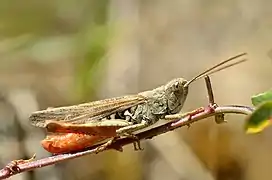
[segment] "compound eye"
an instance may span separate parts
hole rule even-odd
[[[175,82],[174,87],[177,91],[179,88],[179,82]]]

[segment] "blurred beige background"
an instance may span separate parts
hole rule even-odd
[[[242,52],[247,52],[250,61],[211,76],[217,104],[236,104],[251,105],[250,96],[271,88],[272,48],[272,9],[272,2],[264,0],[257,1],[239,0],[206,1],[198,0],[174,0],[170,1],[156,0],[85,0],[81,1],[71,0],[43,1],[29,0],[1,0],[0,5],[0,130],[0,162],[2,167],[12,159],[31,157],[36,152],[38,158],[50,156],[40,145],[40,140],[45,137],[43,130],[30,126],[27,118],[31,112],[49,107],[68,105],[138,92],[154,88],[176,77],[183,77],[189,79],[198,73],[220,61]],[[245,135],[243,131],[244,116],[228,115],[229,124],[218,125],[211,119],[194,124],[190,129],[185,128],[142,142],[145,150],[141,152],[134,152],[132,146],[126,146],[124,153],[110,152],[88,156],[14,176],[10,179],[23,180],[45,179],[112,180],[128,179],[133,180],[253,180],[270,180],[272,176],[271,129],[254,136]],[[206,90],[203,81],[199,81],[191,85],[184,111],[207,105]]]

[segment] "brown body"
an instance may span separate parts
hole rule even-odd
[[[204,76],[218,71],[242,62],[246,60],[240,61],[224,67],[222,65],[246,54],[241,54],[222,62],[198,75],[189,81],[182,78],[177,78],[170,81],[164,85],[152,90],[139,93],[139,94],[113,98],[87,103],[71,106],[52,108],[32,113],[30,117],[31,124],[38,127],[46,128],[50,134],[42,143],[43,147],[50,152],[55,153],[60,153],[69,152],[82,149],[82,147],[88,147],[99,141],[109,138],[131,133],[155,123],[160,119],[164,119],[166,115],[172,115],[180,112],[187,97],[189,84]],[[219,70],[215,70],[215,68],[219,68]]]
[[[134,95],[114,98],[71,106],[54,108],[35,112],[30,116],[31,123],[36,126],[45,128],[52,134],[42,141],[42,146],[48,151],[54,153],[64,153],[78,150],[91,146],[95,143],[108,138],[117,136],[117,130],[123,127],[129,127],[135,124],[137,130],[139,125],[143,125],[139,129],[152,124],[163,118],[167,115],[178,113],[182,107],[188,92],[188,88],[183,88],[186,81],[180,78],[171,81],[167,84],[151,91],[147,91]],[[133,132],[135,129],[131,128]]]

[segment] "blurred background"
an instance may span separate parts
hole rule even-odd
[[[251,105],[250,96],[271,88],[272,49],[272,20],[271,1],[261,0],[257,1],[239,0],[174,0],[170,1],[158,0],[50,0],[46,1],[28,0],[1,0],[0,5],[0,162],[2,167],[11,160],[31,157],[35,152],[38,158],[50,156],[39,144],[45,136],[43,129],[32,127],[28,121],[29,114],[34,111],[59,106],[68,105],[139,92],[157,87],[176,77],[182,77],[189,79],[198,73],[222,60],[246,51],[250,61],[213,75],[212,79],[216,102],[221,105],[234,104]],[[132,146],[126,146],[123,153],[110,151],[95,155],[87,156],[30,172],[20,174],[10,178],[18,180],[34,180],[38,179],[57,180],[67,179],[80,180],[119,180],[123,179],[138,180],[258,180],[271,180],[272,153],[271,130],[267,130],[261,134],[249,136],[243,132],[244,115],[227,115],[228,124],[216,125],[212,118],[193,124],[189,131],[186,127],[143,142],[144,151],[135,152]],[[183,112],[207,105],[207,96],[204,81],[199,81],[192,85]]]

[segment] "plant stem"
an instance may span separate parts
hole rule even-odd
[[[159,126],[146,130],[135,135],[139,140],[150,139],[156,136],[173,130],[181,127],[189,125],[196,121],[203,120],[209,117],[224,113],[225,114],[229,113],[236,114],[241,114],[248,115],[252,113],[253,109],[246,106],[231,105],[229,106],[221,106],[215,107],[211,111],[211,106],[206,107],[203,112],[190,116],[190,115],[183,118],[175,120]],[[15,172],[8,166],[7,166],[0,170],[0,179],[4,179],[16,174],[23,172],[32,170],[38,168],[51,165],[67,160],[72,159],[83,156],[96,153],[97,147],[99,147],[101,144],[92,147],[84,151],[68,154],[62,154],[48,157],[41,159],[20,164],[20,163],[16,165]],[[105,150],[115,149],[119,149],[124,146],[130,144],[134,143],[137,141],[135,138],[126,137],[115,140],[110,146],[108,146]]]

